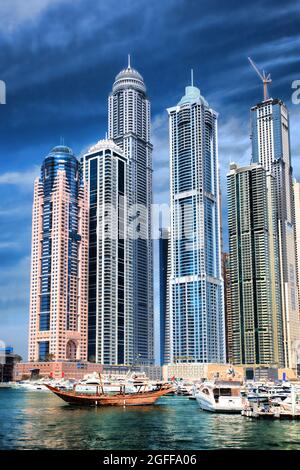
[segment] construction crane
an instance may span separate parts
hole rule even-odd
[[[263,69],[262,74],[256,65],[250,57],[248,57],[248,59],[250,63],[262,81],[263,83],[263,88],[264,100],[265,102],[268,98],[268,83],[269,85],[272,81],[271,76],[270,74],[266,74],[264,70]]]

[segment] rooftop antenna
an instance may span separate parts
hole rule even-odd
[[[60,145],[64,146],[64,137],[61,136],[60,139]]]
[[[263,91],[264,101],[268,100],[268,84],[270,84],[272,82],[271,75],[266,73],[263,69],[262,72],[262,74],[256,65],[250,57],[248,57],[248,59],[250,63],[262,81],[263,83]]]
[[[191,85],[193,88],[194,84],[194,76],[193,69],[191,69]]]
[[[131,62],[130,64],[131,58],[129,53],[128,56],[128,68],[131,68]]]
[[[105,136],[106,141],[108,139],[108,135],[106,131]]]

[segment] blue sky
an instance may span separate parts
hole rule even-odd
[[[152,105],[152,139],[154,146],[154,202],[168,202],[169,169],[168,164],[168,137],[166,108],[177,103],[189,81],[190,67],[194,69],[195,83],[212,106],[219,114],[219,155],[223,196],[224,239],[226,244],[226,174],[229,162],[248,163],[250,156],[249,123],[249,108],[262,98],[262,86],[247,60],[248,55],[272,74],[271,96],[282,98],[290,109],[292,157],[295,177],[300,178],[300,134],[299,129],[300,107],[291,103],[292,81],[300,78],[299,58],[300,42],[300,3],[293,1],[253,1],[247,4],[236,0],[162,0],[0,0],[0,79],[7,83],[7,104],[0,107],[0,339],[14,345],[16,350],[26,358],[29,289],[31,214],[33,183],[43,158],[51,148],[60,142],[60,136],[79,155],[90,145],[104,136],[107,128],[107,96],[110,91],[114,77],[126,64],[128,52],[132,57],[132,64],[144,77]],[[156,313],[158,309],[158,264],[155,256]]]

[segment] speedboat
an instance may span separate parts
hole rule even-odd
[[[41,380],[42,381],[33,381],[28,380],[24,381],[20,381],[15,384],[14,388],[23,389],[29,391],[40,391],[47,392],[46,383]]]
[[[241,394],[241,382],[235,381],[216,380],[212,382],[204,382],[198,387],[195,393],[195,397],[201,409],[207,411],[221,413],[241,413],[243,406],[243,400]]]
[[[180,382],[178,385],[176,392],[176,395],[181,396],[192,396],[193,384],[194,383],[184,382]]]
[[[7,389],[12,388],[12,386],[11,382],[0,382],[0,389]]]

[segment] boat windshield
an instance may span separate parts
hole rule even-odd
[[[232,396],[232,389],[230,388],[215,388],[213,391],[215,399],[221,396]]]

